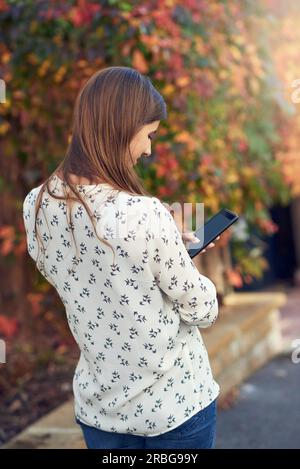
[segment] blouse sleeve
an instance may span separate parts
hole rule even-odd
[[[27,250],[31,258],[36,262],[37,258],[38,248],[37,244],[37,240],[33,222],[34,220],[33,216],[35,207],[35,202],[37,196],[33,188],[26,196],[23,202],[23,219],[26,235]]]
[[[39,250],[35,227],[35,204],[41,185],[36,188],[34,188],[28,193],[23,201],[22,213],[23,217],[23,221],[25,229],[27,249],[28,253],[35,263],[36,268],[45,278],[50,284],[56,287],[57,286],[50,276],[46,271],[44,264],[44,257],[42,254],[44,246],[40,245],[40,254],[38,259]],[[37,225],[39,225],[39,230],[44,229],[44,216],[41,210],[40,211],[37,218]],[[45,244],[45,237],[49,236],[45,233],[43,233],[42,236]]]
[[[151,216],[151,226],[158,228],[150,240],[150,267],[160,289],[171,299],[180,315],[182,321],[188,324],[198,326],[204,328],[211,326],[216,320],[218,313],[218,305],[216,288],[213,282],[207,277],[201,274],[190,257],[182,239],[182,237],[172,216],[168,210],[158,198],[152,196],[153,208]]]

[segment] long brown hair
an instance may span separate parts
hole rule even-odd
[[[58,167],[46,180],[42,185],[36,201],[35,222],[35,231],[37,235],[37,215],[40,208],[43,194],[46,188],[49,195],[57,199],[75,201],[80,201],[85,208],[93,224],[97,237],[113,250],[115,259],[115,253],[111,245],[104,239],[98,236],[93,219],[94,217],[74,183],[70,179],[70,174],[86,178],[91,182],[95,180],[112,186],[112,190],[125,191],[131,194],[151,196],[145,188],[133,168],[133,162],[130,150],[130,142],[136,134],[143,126],[167,117],[166,103],[160,94],[153,85],[150,78],[132,68],[123,66],[111,66],[94,73],[80,90],[75,103],[72,125],[72,131],[65,157]],[[59,196],[54,194],[49,186],[50,180],[59,172],[62,176],[63,188],[69,187],[73,196],[65,190],[65,196]],[[77,245],[72,229],[71,231],[76,247],[77,253]],[[40,263],[40,269],[43,269],[43,263]],[[71,207],[69,213],[71,222]],[[45,255],[44,244],[42,250]]]

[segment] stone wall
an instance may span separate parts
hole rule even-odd
[[[240,293],[231,294],[224,298],[224,304],[219,309],[219,316],[215,324],[209,328],[200,330],[208,351],[212,368],[216,380],[221,386],[221,397],[244,380],[271,358],[281,352],[283,344],[281,334],[279,311],[279,307],[285,303],[286,297],[284,293],[278,292],[266,292]]]

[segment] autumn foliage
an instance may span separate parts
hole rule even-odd
[[[40,277],[33,286],[33,273],[26,250],[25,235],[21,222],[21,208],[24,197],[31,188],[40,184],[64,156],[66,148],[75,98],[80,87],[98,69],[112,65],[131,66],[148,75],[167,101],[168,119],[160,125],[160,136],[154,148],[155,159],[149,164],[138,168],[147,188],[155,195],[168,202],[175,200],[204,203],[207,218],[224,206],[244,216],[250,237],[254,225],[260,234],[272,234],[276,229],[267,209],[275,201],[288,201],[289,187],[283,179],[281,161],[273,155],[281,137],[275,116],[278,105],[268,84],[276,72],[271,60],[266,15],[259,1],[248,2],[211,0],[157,0],[140,2],[111,0],[92,2],[84,0],[12,2],[1,0],[0,5],[0,75],[6,83],[6,101],[0,104],[1,190],[5,203],[2,208],[1,255],[5,262],[2,275],[15,263],[13,276],[22,268],[24,283],[18,287],[34,318],[46,314],[46,307],[41,300],[50,294]],[[235,261],[235,270],[228,272],[228,281],[237,286],[261,274],[266,265],[262,252],[232,237],[232,251]],[[0,315],[0,334],[9,336],[18,330],[12,310]]]

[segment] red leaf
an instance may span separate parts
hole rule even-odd
[[[2,334],[6,337],[12,337],[16,334],[18,325],[18,323],[17,319],[13,318],[9,318],[3,315],[0,315],[0,333]]]
[[[97,12],[101,10],[101,5],[96,4],[94,3],[90,3],[82,0],[79,5],[72,8],[71,8],[70,12],[70,16],[71,20],[75,26],[89,25],[92,21],[93,17]]]

